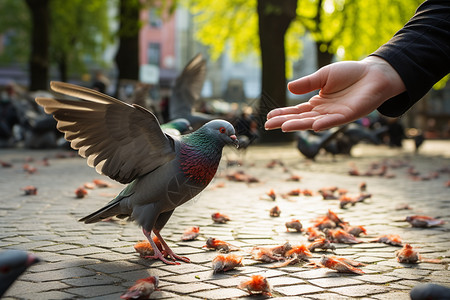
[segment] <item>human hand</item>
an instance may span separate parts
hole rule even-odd
[[[268,113],[265,125],[266,130],[281,128],[285,132],[311,129],[318,131],[354,121],[370,113],[381,105],[384,101],[405,91],[405,86],[397,72],[384,60],[375,56],[370,56],[361,61],[347,61],[334,63],[324,67],[312,74],[288,83],[288,89],[295,94],[304,94],[319,89],[319,94],[314,96],[307,102],[294,106],[274,109]]]

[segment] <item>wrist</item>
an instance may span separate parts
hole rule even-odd
[[[387,100],[402,93],[406,91],[405,85],[402,79],[396,70],[385,60],[379,56],[371,55],[361,61],[365,63],[369,66],[368,67],[378,74],[378,78],[383,86],[383,98]]]

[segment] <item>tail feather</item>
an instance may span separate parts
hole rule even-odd
[[[115,202],[110,203],[98,210],[78,220],[81,222],[83,222],[87,224],[94,223],[101,221],[103,219],[121,214],[120,210],[119,201],[115,201]]]

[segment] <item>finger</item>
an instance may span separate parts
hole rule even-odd
[[[324,115],[314,121],[312,128],[315,131],[319,131],[324,130],[340,125],[342,125],[348,122],[347,118],[344,115],[340,114],[327,114],[329,115]]]
[[[305,112],[310,111],[313,107],[310,103],[306,102],[295,106],[291,106],[282,108],[277,108],[269,112],[266,119],[270,119],[277,116],[293,114],[299,114]]]
[[[312,128],[313,123],[317,119],[313,118],[307,118],[303,119],[295,119],[289,120],[283,123],[281,127],[282,131],[284,132],[288,132],[313,129]]]
[[[327,68],[322,68],[316,72],[307,76],[295,80],[288,83],[288,87],[289,91],[295,94],[304,94],[322,88],[325,82],[322,78],[326,77]]]
[[[278,108],[274,109],[267,114],[267,119],[273,118],[273,117],[285,115],[292,114],[298,114],[299,112],[296,106],[292,106],[288,107]]]
[[[276,129],[282,127],[282,124],[290,120],[297,119],[309,118],[318,116],[319,113],[314,111],[309,111],[311,112],[307,112],[299,114],[293,114],[278,116],[272,118],[266,121],[265,125],[265,129],[268,130]]]

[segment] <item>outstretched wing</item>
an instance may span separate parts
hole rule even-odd
[[[57,121],[57,129],[65,134],[65,138],[71,142],[71,147],[77,150],[81,156],[87,158],[88,165],[95,168],[97,172],[104,174],[121,183],[129,183],[137,177],[146,174],[174,158],[175,154],[172,142],[168,136],[163,133],[156,117],[149,111],[137,105],[130,105],[114,98],[90,89],[70,84],[59,82],[51,82],[51,87],[54,91],[78,98],[73,100],[67,99],[36,98],[36,102],[44,108],[46,113],[52,114]]]
[[[170,119],[181,118],[191,115],[192,108],[196,100],[200,98],[201,91],[206,77],[206,61],[201,54],[197,54],[185,67],[182,72],[177,78],[173,88],[169,108]]]

